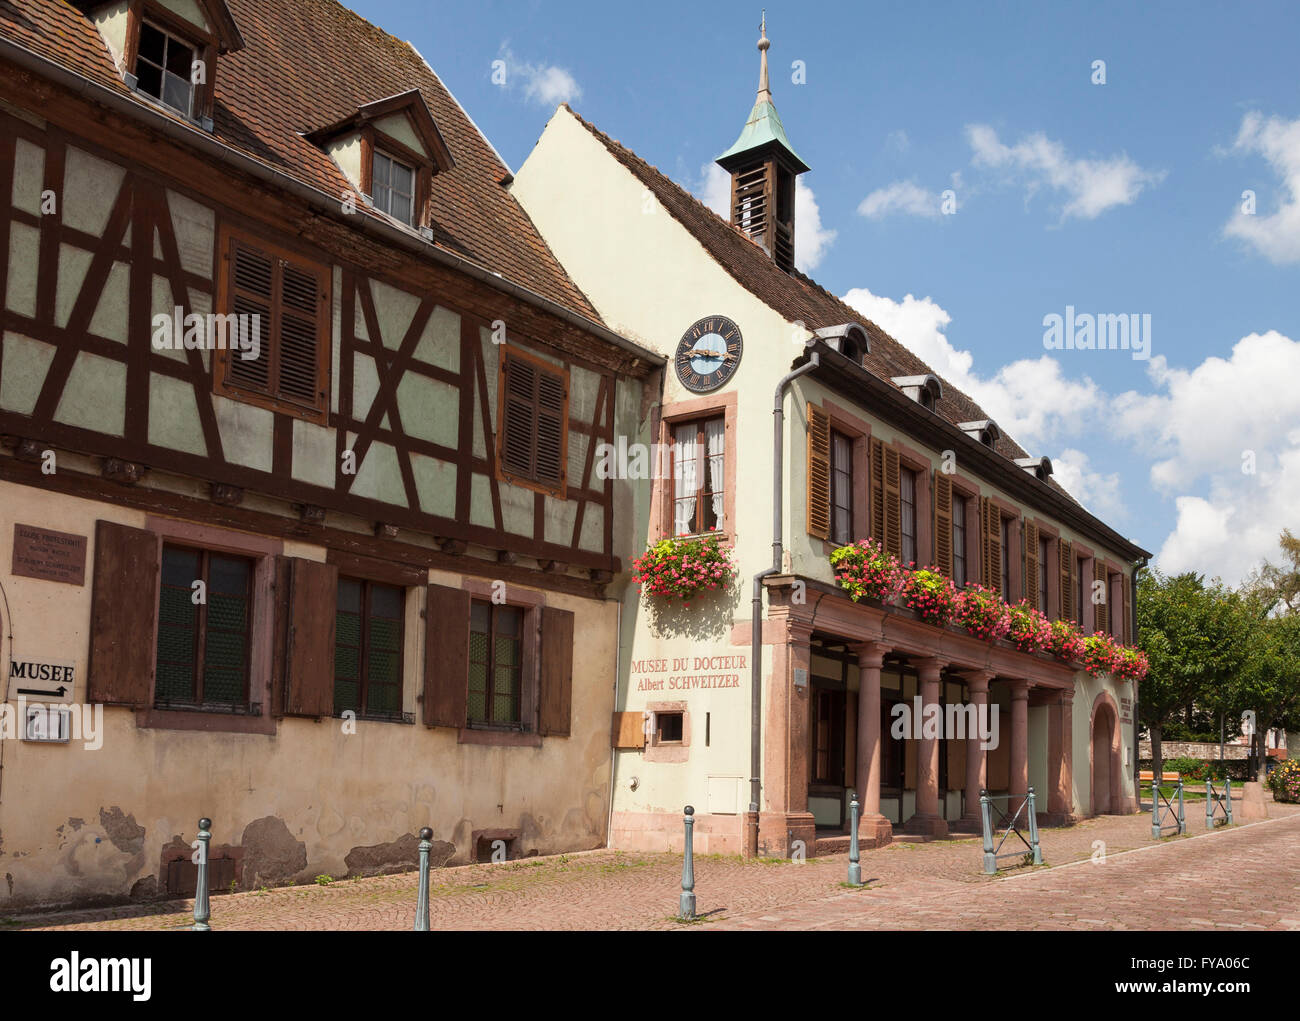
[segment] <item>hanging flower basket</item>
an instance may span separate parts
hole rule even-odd
[[[934,568],[929,568],[906,573],[900,598],[902,605],[909,607],[925,622],[942,626],[952,619],[957,592],[951,580]]]
[[[1084,650],[1082,660],[1085,668],[1090,675],[1116,674],[1122,650],[1109,635],[1102,633],[1086,636],[1083,640]]]
[[[1149,663],[1145,653],[1135,648],[1126,646],[1119,646],[1116,650],[1113,672],[1117,678],[1130,681],[1140,681],[1145,678],[1149,670]]]
[[[1084,656],[1084,637],[1074,622],[1066,620],[1055,620],[1050,622],[1050,636],[1047,648],[1058,658],[1068,663],[1076,663],[1082,661]]]
[[[731,550],[722,546],[718,535],[690,538],[669,538],[657,542],[633,562],[634,577],[646,594],[668,600],[680,599],[688,606],[690,600],[704,593],[729,588],[733,580],[735,569]]]
[[[1010,609],[997,594],[982,586],[974,584],[955,594],[952,620],[971,634],[991,643],[1006,635],[1010,626]]]
[[[869,539],[838,548],[831,553],[830,560],[838,582],[850,595],[852,601],[856,602],[865,597],[885,603],[894,603],[902,589],[905,573],[897,558],[885,551],[877,540]]]
[[[1051,625],[1047,617],[1025,600],[1008,607],[1009,613],[1009,628],[1006,636],[1020,651],[1033,653],[1041,651],[1048,647],[1051,637]]]

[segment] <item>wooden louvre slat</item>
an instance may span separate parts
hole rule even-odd
[[[951,577],[953,573],[953,563],[952,486],[950,477],[941,470],[935,472],[934,494],[934,545],[936,566],[946,575]]]
[[[807,448],[807,529],[810,535],[826,540],[830,538],[831,528],[831,481],[830,418],[823,410],[810,403],[808,407]]]
[[[902,553],[901,540],[902,536],[901,527],[902,506],[901,501],[901,465],[898,450],[885,446],[883,453],[883,477],[885,532],[885,542],[887,551],[901,558]]]
[[[426,726],[459,728],[466,726],[469,671],[470,596],[467,591],[436,585],[428,585],[425,614],[425,659],[423,705],[423,720]]]
[[[156,533],[99,519],[96,524],[88,674],[88,698],[91,703],[143,707],[150,703],[155,667],[155,620],[158,610],[158,586],[160,574],[160,539]]]
[[[1129,643],[1133,642],[1131,588],[1128,578],[1121,573],[1120,580],[1122,615],[1118,630],[1121,642]]]
[[[574,638],[574,616],[573,612],[545,606],[541,612],[541,650],[539,680],[539,730],[542,736],[569,736],[571,729],[571,715]]]
[[[872,438],[870,442],[870,494],[871,516],[871,534],[882,546],[886,545],[886,523],[884,485],[884,446],[881,440]]]
[[[1040,575],[1039,538],[1037,525],[1026,519],[1023,526],[1025,554],[1025,597],[1033,608],[1038,608],[1040,601],[1039,585]]]
[[[1109,604],[1110,595],[1109,588],[1109,577],[1104,562],[1099,558],[1094,558],[1093,582],[1095,591],[1097,582],[1101,582],[1101,600],[1093,599],[1094,613],[1094,633],[1109,633],[1110,629],[1109,624],[1110,611]]]
[[[562,497],[567,483],[567,448],[568,382],[567,373],[513,352],[506,352],[501,363],[501,406],[498,444],[500,468],[511,481],[535,481],[539,487]]]
[[[1058,541],[1059,552],[1060,600],[1059,618],[1063,620],[1070,620],[1074,618],[1074,569],[1072,544],[1062,537]]]

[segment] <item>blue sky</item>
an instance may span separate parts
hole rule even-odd
[[[1244,9],[1208,4],[768,4],[772,92],[791,140],[809,166],[799,210],[800,263],[824,286],[849,300],[979,400],[1032,453],[1052,456],[1061,482],[1117,529],[1155,552],[1166,570],[1198,569],[1235,582],[1275,546],[1300,498],[1300,225],[1300,78],[1294,69],[1300,5],[1258,2]],[[739,134],[757,87],[759,3],[446,3],[352,0],[359,13],[418,48],[514,169],[521,165],[560,99],[704,199],[716,203],[718,176],[707,167]],[[1068,307],[1092,314],[1146,313],[1151,317],[1151,358],[1137,361],[1130,351],[1046,351],[1043,318]],[[506,85],[492,82],[495,60],[505,61]],[[957,211],[942,214],[943,191],[951,189]],[[803,61],[806,82],[792,83],[794,61]],[[1097,60],[1105,62],[1105,84],[1093,84]],[[1254,214],[1243,214],[1245,191],[1254,192]]]

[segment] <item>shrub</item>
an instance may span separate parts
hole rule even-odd
[[[831,553],[830,560],[839,583],[850,595],[852,601],[856,602],[865,597],[886,603],[895,601],[903,588],[904,571],[897,558],[883,549],[877,540],[870,539],[837,548]]]
[[[951,580],[934,568],[913,571],[906,574],[900,599],[901,603],[915,611],[920,619],[932,624],[943,625],[952,619],[957,592]]]
[[[1300,759],[1295,760],[1287,759],[1277,765],[1267,779],[1267,785],[1273,793],[1275,801],[1294,803],[1300,802]]]
[[[991,642],[1005,636],[1010,626],[1010,609],[997,595],[983,586],[973,584],[956,594],[953,607],[953,621],[975,636]]]
[[[1040,652],[1047,647],[1051,637],[1051,625],[1047,617],[1024,599],[1008,608],[1009,614],[1009,627],[1006,637],[1022,652]]]
[[[642,591],[654,596],[687,601],[705,592],[728,588],[735,576],[731,551],[723,547],[717,534],[693,538],[670,538],[659,541],[633,562],[634,579],[642,586]]]
[[[1082,661],[1084,653],[1084,639],[1077,626],[1071,621],[1058,619],[1050,623],[1051,633],[1047,648],[1056,656],[1066,662],[1071,663]]]

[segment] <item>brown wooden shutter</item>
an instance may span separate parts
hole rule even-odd
[[[1104,563],[1100,558],[1094,558],[1094,563],[1093,577],[1094,583],[1101,582],[1104,601],[1099,603],[1094,600],[1094,633],[1105,634],[1109,633],[1109,602],[1110,598],[1109,583],[1109,576]]]
[[[541,649],[539,702],[540,706],[539,731],[544,736],[570,736],[574,631],[574,613],[545,606],[541,612]]]
[[[1040,601],[1039,586],[1040,571],[1039,548],[1039,538],[1037,525],[1025,519],[1022,532],[1025,551],[1025,567],[1024,590],[1025,598],[1033,608],[1037,609]]]
[[[278,660],[278,715],[318,718],[333,715],[335,639],[338,581],[338,567],[332,564],[291,557],[278,557],[277,562],[277,630]]]
[[[953,572],[952,509],[952,487],[950,477],[941,470],[935,472],[934,497],[934,544],[936,565],[944,574],[951,576]]]
[[[886,544],[886,524],[884,486],[884,445],[880,440],[872,438],[869,445],[870,466],[871,534],[882,546]]]
[[[275,275],[275,260],[267,254],[249,246],[236,239],[231,239],[231,272],[230,313],[241,316],[258,315],[261,329],[258,358],[246,360],[233,351],[227,357],[227,381],[274,397],[271,368],[275,346],[272,340]]]
[[[428,585],[425,615],[426,633],[423,706],[423,720],[426,726],[463,728],[467,721],[467,699],[469,666],[470,596],[467,591],[436,585]]]
[[[1000,592],[1001,586],[1001,511],[989,497],[980,497],[981,549],[983,584],[993,592]]]
[[[807,527],[808,533],[824,540],[830,539],[831,530],[831,460],[830,419],[826,413],[810,403],[808,407],[807,446]]]
[[[567,425],[569,396],[567,374],[515,353],[505,352],[501,362],[501,374],[499,461],[505,472],[563,492],[567,483]]]
[[[901,465],[898,450],[886,446],[883,450],[883,478],[885,533],[885,543],[887,551],[901,558]]]
[[[1121,573],[1120,578],[1122,616],[1119,629],[1120,641],[1124,643],[1133,643],[1131,595],[1131,589],[1128,577]]]
[[[1072,544],[1062,537],[1058,540],[1059,556],[1060,590],[1059,619],[1071,621],[1074,617],[1074,569]]]
[[[558,487],[564,484],[566,476],[565,445],[568,396],[566,382],[561,374],[542,370],[538,372],[536,459],[536,480],[546,485]]]
[[[611,730],[611,747],[620,750],[642,749],[646,746],[645,715],[642,711],[631,711],[619,712],[612,713]]]
[[[277,358],[276,396],[284,400],[314,408],[323,400],[321,370],[321,337],[322,297],[320,283],[316,276],[284,260],[279,260],[279,280],[278,327],[275,346]]]
[[[155,638],[160,570],[160,542],[158,534],[99,519],[96,524],[88,683],[88,701],[95,704],[143,706],[150,704],[155,667]]]

